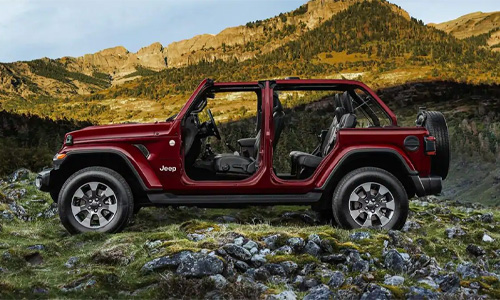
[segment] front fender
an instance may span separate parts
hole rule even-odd
[[[142,187],[144,191],[155,190],[161,190],[163,187],[160,181],[143,153],[135,146],[129,144],[120,146],[114,145],[99,146],[71,148],[64,148],[62,152],[67,156],[61,161],[54,161],[54,170],[72,169],[72,164],[76,163],[91,166],[94,158],[105,155],[112,155],[120,158],[126,166],[135,177]],[[116,166],[111,166],[111,168],[118,167]],[[86,160],[83,162],[79,160]]]

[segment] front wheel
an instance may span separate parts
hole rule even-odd
[[[68,231],[73,234],[91,231],[113,233],[121,231],[131,220],[134,210],[133,194],[125,179],[119,174],[113,170],[102,167],[90,167],[81,170],[70,176],[64,184],[59,194],[58,205],[61,222]]]
[[[367,167],[355,170],[347,174],[340,182],[336,188],[333,197],[332,205],[334,217],[338,224],[346,229],[361,228],[401,229],[406,221],[408,213],[408,198],[404,188],[400,181],[392,174],[380,168]]]

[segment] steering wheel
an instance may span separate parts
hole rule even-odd
[[[210,119],[211,126],[209,126],[214,136],[219,140],[221,140],[220,132],[219,131],[216,124],[211,111],[210,109],[207,109],[207,112]]]

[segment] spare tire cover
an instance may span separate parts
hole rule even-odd
[[[424,111],[425,117],[424,126],[429,132],[431,136],[435,137],[436,141],[436,155],[431,157],[431,174],[441,176],[443,180],[447,177],[449,169],[450,161],[450,146],[447,123],[443,114],[439,112],[435,111]]]

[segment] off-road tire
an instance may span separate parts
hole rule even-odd
[[[132,219],[134,210],[134,205],[133,194],[126,180],[117,172],[108,168],[102,167],[89,167],[78,171],[69,177],[63,185],[59,194],[58,205],[59,214],[61,222],[66,229],[72,234],[76,234],[86,232],[93,231],[109,233],[114,233],[122,231]],[[71,204],[72,198],[76,190],[84,184],[93,181],[102,182],[111,188],[116,193],[117,207],[116,214],[108,224],[102,227],[94,229],[85,227],[78,223],[73,214],[71,208]]]
[[[349,199],[354,190],[360,185],[364,183],[372,182],[381,184],[387,188],[393,196],[395,207],[393,216],[387,224],[381,228],[386,229],[401,229],[404,225],[407,219],[409,206],[407,194],[401,182],[392,174],[383,169],[372,167],[363,167],[355,170],[344,176],[337,186],[333,194],[332,207],[334,218],[337,224],[343,228],[347,229],[362,228],[351,216],[349,208],[350,203]]]
[[[441,176],[443,180],[447,177],[449,169],[450,159],[450,146],[447,123],[442,113],[435,111],[428,111],[424,113],[426,117],[424,125],[427,130],[429,131],[430,135],[436,138],[436,155],[431,157],[431,174]]]

